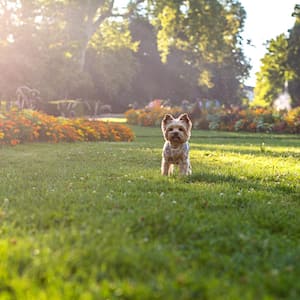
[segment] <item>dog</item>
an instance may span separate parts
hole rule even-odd
[[[161,174],[165,176],[169,176],[173,174],[174,165],[179,165],[179,171],[180,175],[190,175],[192,172],[189,156],[189,140],[191,135],[192,123],[187,113],[183,113],[178,118],[174,118],[171,114],[166,114],[162,120],[161,127],[165,141],[162,153]]]

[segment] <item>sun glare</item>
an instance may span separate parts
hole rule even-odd
[[[21,7],[21,5],[20,1],[1,1],[0,6],[0,11],[3,15],[4,11],[14,11],[19,8]]]
[[[6,40],[8,41],[6,42],[13,43],[15,41],[13,36],[14,35],[10,34],[8,35]]]

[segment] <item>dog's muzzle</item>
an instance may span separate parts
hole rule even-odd
[[[171,139],[175,141],[180,141],[181,140],[180,136],[178,132],[174,132],[171,136]]]

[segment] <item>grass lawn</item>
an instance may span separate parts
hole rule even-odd
[[[0,299],[134,299],[138,300],[231,299],[300,299],[300,136],[284,136],[194,131],[191,141],[191,161],[194,175],[187,178],[172,177],[168,178],[160,176],[160,160],[163,141],[159,129],[133,127],[137,136],[133,143],[113,143],[31,144],[0,148]]]

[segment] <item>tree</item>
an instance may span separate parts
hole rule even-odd
[[[241,50],[241,32],[245,15],[240,3],[235,0],[175,0],[130,0],[127,9],[118,12],[114,0],[89,0],[85,1],[73,0],[19,0],[15,1],[0,0],[0,67],[5,70],[0,79],[1,97],[14,98],[17,87],[25,85],[39,90],[44,101],[66,99],[82,99],[86,101],[99,101],[112,104],[115,109],[125,109],[130,102],[139,101],[143,103],[156,97],[174,99],[177,104],[184,99],[194,99],[200,96],[211,99],[220,99],[224,104],[237,103],[240,99],[240,85],[249,68]],[[139,26],[145,29],[146,35],[139,31]]]
[[[293,27],[290,31],[290,35],[288,39],[288,49],[287,62],[290,72],[289,91],[293,100],[293,106],[300,106],[300,5],[296,5],[294,11],[293,15],[296,19]]]
[[[283,90],[285,81],[288,79],[287,52],[288,44],[287,38],[284,34],[280,34],[276,39],[269,40],[267,46],[267,52],[261,61],[261,66],[260,70],[257,74],[256,86],[254,91],[255,97],[253,104],[256,105],[266,106],[274,104],[272,103]]]
[[[19,0],[16,5],[12,5],[13,1],[4,1],[0,3],[4,6],[0,11],[0,66],[7,71],[0,79],[0,87],[5,98],[13,98],[17,87],[23,85],[39,89],[44,100],[62,99],[70,97],[88,99],[98,99],[99,86],[103,86],[104,92],[111,97],[105,97],[106,101],[110,101],[112,95],[116,97],[116,92],[128,86],[135,71],[132,53],[138,46],[131,41],[127,23],[119,19],[114,21],[115,14],[114,1],[99,1],[92,0],[83,2],[74,0],[63,1],[33,0]],[[95,59],[88,67],[86,62]],[[97,68],[102,71],[93,72]]]
[[[166,62],[173,49],[181,50],[184,54],[183,61],[193,69],[198,70],[198,76],[194,77],[194,84],[198,85],[202,97],[211,98],[216,98],[227,104],[240,101],[241,85],[244,78],[248,75],[249,67],[242,50],[242,40],[241,33],[243,29],[245,17],[245,12],[239,1],[195,0],[186,1],[180,0],[173,1],[169,0],[151,1],[153,5],[152,13],[153,15],[153,23],[157,29],[158,48],[161,55],[162,61]],[[226,87],[226,93],[224,93],[223,87]],[[222,88],[219,88],[221,82]]]
[[[58,42],[59,52],[64,54],[65,60],[67,63],[63,69],[70,73],[70,82],[66,84],[66,93],[65,97],[71,97],[82,98],[86,100],[92,100],[111,101],[120,89],[127,89],[131,81],[132,74],[135,72],[134,63],[132,57],[132,52],[137,50],[137,43],[132,43],[127,22],[125,22],[114,6],[114,0],[91,0],[83,2],[78,0],[52,1],[39,0],[44,12],[43,14],[50,17],[44,18],[47,25],[60,24],[62,36],[65,43]],[[127,57],[127,59],[119,59],[123,53],[123,58]],[[131,62],[132,69],[128,68]],[[120,19],[115,20],[116,16]],[[62,48],[66,46],[66,50]]]
[[[130,30],[134,41],[139,41],[139,49],[134,55],[139,65],[138,71],[134,77],[134,87],[128,96],[132,99],[132,102],[140,102],[140,104],[145,104],[154,99],[171,99],[173,104],[178,104],[184,99],[191,99],[196,97],[193,90],[192,81],[188,81],[188,72],[191,76],[191,68],[183,62],[184,55],[182,51],[178,50],[173,50],[170,54],[166,63],[162,63],[157,47],[157,40],[155,27],[150,23],[147,17],[143,16],[136,16],[130,19]]]
[[[134,55],[137,50],[138,44],[137,42],[133,42],[129,31],[127,23],[113,22],[109,22],[107,21],[96,33],[92,39],[87,53],[86,66],[86,70],[90,75],[95,88],[94,90],[95,94],[92,98],[99,100],[103,103],[110,103],[113,107],[114,111],[124,110],[127,109],[129,102],[122,98],[120,94],[128,93],[135,84],[134,82],[134,78],[139,67],[139,65]]]
[[[120,20],[128,16],[132,10],[136,7],[141,0],[136,0],[131,2],[130,11],[120,14],[115,6],[115,0],[89,0],[85,1],[75,0],[58,0],[54,1],[44,0],[35,0],[40,8],[40,13],[44,16],[48,16],[43,18],[47,25],[56,23],[61,25],[61,29],[64,33],[67,40],[71,45],[71,52],[77,60],[80,71],[84,71],[86,60],[86,54],[92,39],[97,32],[104,23],[115,18],[119,18],[119,22],[122,22]]]
[[[272,105],[274,101],[283,90],[286,82],[288,82],[288,89],[292,99],[292,106],[300,106],[300,35],[300,5],[296,5],[293,15],[296,19],[293,28],[289,31],[289,35],[282,34],[267,42],[267,52],[261,61],[262,63],[260,70],[257,74],[256,86],[254,91],[255,93],[254,105],[261,105],[265,106]]]

